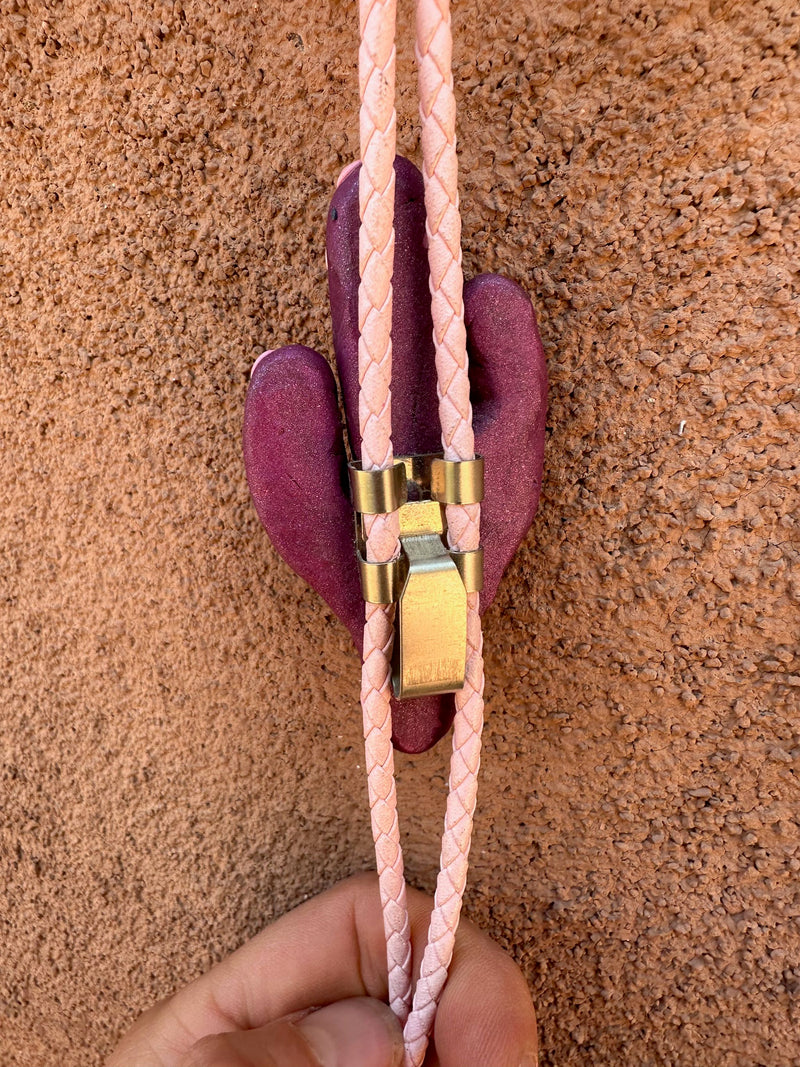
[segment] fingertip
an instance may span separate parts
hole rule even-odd
[[[337,1002],[308,1015],[296,1027],[311,1047],[322,1067],[354,1067],[357,1063],[361,1067],[400,1067],[403,1055],[403,1040],[400,1025],[390,1008],[379,1000],[367,997],[359,997]]]
[[[528,1066],[537,1062],[537,1028],[535,1011],[525,977],[515,961],[484,933],[468,921],[463,921],[458,936],[449,978],[442,996],[434,1032],[440,1067],[464,1067],[468,1064],[479,1064],[483,1067]]]
[[[180,1062],[181,1067],[324,1067],[400,1067],[403,1054],[402,1032],[397,1020],[387,1005],[368,997],[355,997],[332,1003],[319,1009],[286,1017],[256,1028],[229,1031],[205,1036],[192,1045]]]

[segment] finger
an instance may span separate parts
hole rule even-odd
[[[144,1017],[125,1040],[138,1054],[137,1067],[176,1061],[175,1053],[205,1036],[229,1029],[254,1029],[312,1004],[323,1005],[347,998],[367,996],[385,1000],[387,995],[386,949],[377,877],[359,874],[287,914],[217,966]],[[513,961],[469,922],[461,921],[449,977],[440,1004],[435,1033],[440,1067],[502,1067],[523,1062],[523,1055],[535,1047],[535,1017],[525,981]],[[420,960],[424,951],[432,900],[409,887],[408,900],[415,962]],[[124,1059],[111,1061],[124,1067]]]
[[[540,496],[545,429],[547,384],[546,364],[532,303],[522,288],[507,278],[486,273],[468,282],[464,292],[473,415],[477,450],[484,455],[486,467],[485,497],[481,511],[481,539],[484,546],[484,586],[481,596],[481,611],[486,609],[493,599],[504,571],[532,523]]]
[[[396,1018],[388,1006],[374,999],[357,998],[338,1002],[297,1019],[282,1019],[253,1030],[228,1032],[201,1038],[180,1061],[182,1067],[355,1067],[400,1067],[403,1055],[402,1031]]]
[[[538,1046],[535,1012],[524,976],[511,958],[496,944],[472,924],[462,920],[447,981],[439,1005],[434,1026],[435,1057],[441,1067],[536,1067]]]
[[[348,628],[360,648],[364,609],[353,546],[352,509],[346,489],[346,459],[334,377],[324,357],[301,345],[292,345],[261,356],[254,366],[246,399],[243,429],[243,450],[248,483],[257,513],[278,552],[291,567],[318,591]]]
[[[429,275],[425,244],[425,214],[423,178],[417,168],[404,157],[395,158],[395,240],[392,327],[392,434],[394,451],[398,455],[435,451],[441,447],[428,279]],[[346,413],[349,438],[355,455],[360,456],[361,439],[358,427],[358,404],[359,166],[346,171],[331,201],[326,234],[329,288],[336,360]]]

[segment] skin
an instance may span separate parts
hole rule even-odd
[[[247,478],[256,510],[273,544],[286,562],[318,591],[349,630],[360,652],[365,614],[353,545],[353,514],[347,489],[346,454],[336,380],[325,357],[302,345],[290,345],[264,354],[254,365],[245,406],[243,448]],[[531,301],[519,285],[498,275],[482,274],[465,284],[464,299],[476,449],[486,460],[486,493],[481,516],[481,535],[485,553],[485,576],[481,612],[492,602],[504,570],[532,523],[540,496],[545,428],[547,379],[543,350]],[[441,448],[425,237],[424,187],[415,165],[399,156],[396,161],[394,298],[393,302],[392,433],[396,455],[435,451]],[[338,377],[351,453],[360,457],[358,418],[358,167],[345,171],[330,205],[326,241],[332,327]],[[392,703],[394,745],[404,752],[424,752],[448,730],[454,711],[452,695]]]
[[[400,1028],[384,1001],[387,997],[386,952],[376,875],[356,875],[282,917],[206,974],[144,1014],[122,1040],[107,1062],[107,1067],[315,1067],[339,1064],[364,1067],[394,1067],[403,1061]],[[536,1017],[524,977],[510,957],[468,920],[461,920],[448,980],[440,1001],[425,1067],[530,1067],[537,1062]],[[425,946],[432,899],[409,887],[408,900],[416,971]]]

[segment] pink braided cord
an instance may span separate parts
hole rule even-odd
[[[391,688],[391,652],[394,629],[394,607],[367,603],[361,693],[369,803],[387,947],[388,988],[390,1005],[402,1023],[408,1016],[411,998],[411,948],[402,852],[400,842],[394,769],[390,696]]]
[[[370,806],[386,938],[390,1004],[405,1026],[405,1067],[421,1067],[438,1003],[452,955],[465,887],[480,760],[484,679],[478,593],[468,594],[466,684],[457,694],[449,790],[433,913],[411,1013],[411,947],[394,778],[390,697],[394,606],[367,604],[361,691]],[[359,416],[364,469],[388,468],[393,462],[391,434],[391,338],[395,130],[395,0],[360,0],[361,44],[359,54],[361,157],[360,177]],[[464,318],[450,18],[448,0],[417,0],[417,49],[431,297],[443,452],[449,460],[472,460],[474,449]],[[365,517],[368,559],[378,561],[393,559],[400,550],[397,513]],[[480,546],[480,505],[446,506],[449,546],[464,551]]]
[[[440,864],[427,942],[413,999],[413,1007],[404,1029],[405,1067],[418,1067],[423,1063],[438,1004],[452,957],[466,883],[473,819],[476,801],[483,721],[483,697],[484,679],[481,626],[478,605],[479,593],[468,594],[468,640],[467,681],[463,690],[457,692],[449,786]]]
[[[360,227],[359,236],[360,285],[359,290],[359,419],[364,470],[390,467],[394,461],[391,437],[391,338],[396,130],[395,95],[395,0],[361,0],[359,57],[361,165],[359,176]],[[391,708],[391,663],[395,606],[366,604],[361,693],[370,811],[387,947],[389,1002],[399,1019],[405,1022],[410,1008],[411,943],[394,779]],[[399,554],[399,522],[397,514],[365,516],[368,560],[385,562]]]
[[[461,242],[449,0],[417,0],[416,37],[428,248],[440,418],[444,455],[447,460],[470,460],[475,457],[464,317]],[[409,1017],[404,1029],[406,1067],[420,1067],[424,1059],[438,1003],[451,962],[465,887],[476,797],[484,712],[484,673],[478,593],[468,594],[466,683],[455,697],[456,708],[448,796],[442,841],[441,859],[427,943]],[[480,505],[448,505],[446,509],[449,547],[462,551],[476,549],[480,543]]]

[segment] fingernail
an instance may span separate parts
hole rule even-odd
[[[347,165],[340,173],[335,186],[338,188],[348,175],[359,166],[361,160],[356,160]]]
[[[335,1003],[311,1014],[295,1025],[303,1034],[320,1060],[321,1067],[399,1067],[403,1053],[402,1032],[396,1018],[389,1007],[381,1002],[370,998],[354,998]]]
[[[253,365],[250,372],[250,377],[252,377],[258,365],[263,359],[271,354],[277,350],[267,350],[258,356]]]

